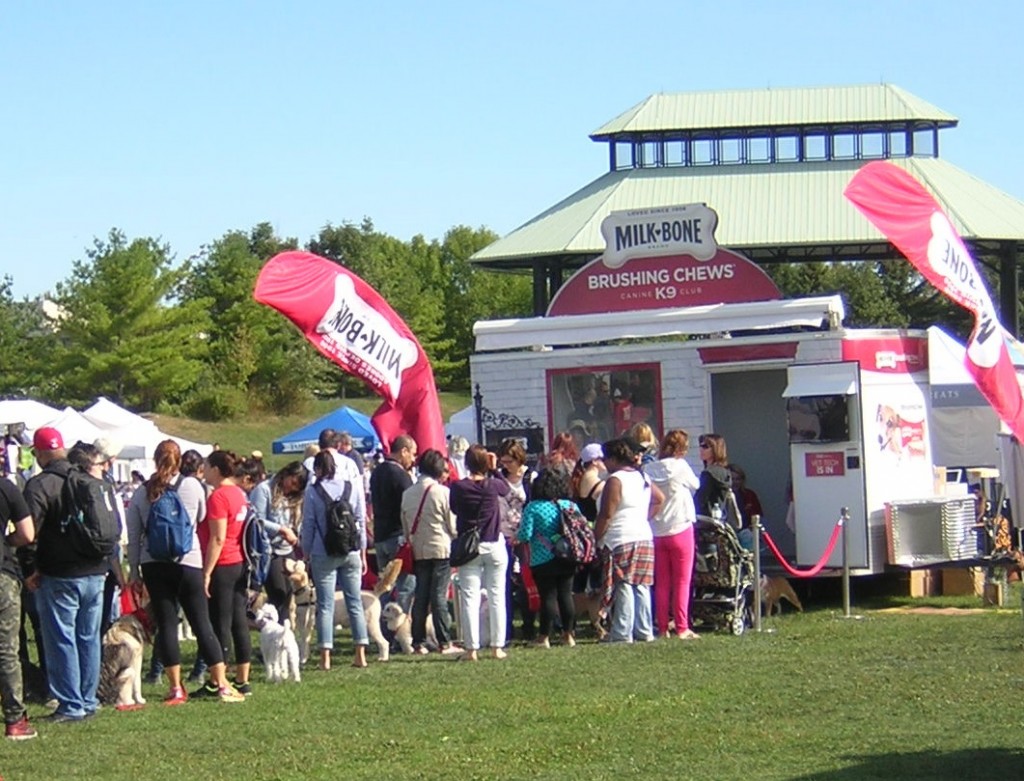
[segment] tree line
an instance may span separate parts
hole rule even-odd
[[[278,237],[268,223],[262,223],[247,231],[230,231],[184,262],[176,262],[170,246],[150,237],[130,239],[117,228],[93,244],[46,300],[14,300],[10,277],[0,282],[0,397],[28,397],[61,405],[84,406],[102,395],[136,410],[178,413],[211,420],[233,418],[253,409],[282,413],[300,411],[313,396],[336,397],[364,392],[361,382],[346,375],[316,351],[289,321],[272,309],[255,302],[252,295],[258,273],[268,259],[279,252],[300,247],[296,239]],[[327,225],[304,248],[347,267],[381,293],[414,331],[432,362],[439,388],[468,388],[473,323],[480,318],[528,315],[532,305],[532,283],[527,275],[485,272],[468,263],[469,256],[498,238],[486,228],[452,227],[441,240],[428,241],[419,235],[405,242],[378,231],[368,218],[360,224]]]
[[[279,252],[300,247],[296,239],[278,237],[267,222],[246,231],[230,231],[185,261],[177,262],[170,246],[148,237],[130,239],[115,228],[103,239],[97,239],[44,304],[42,298],[14,300],[11,278],[0,279],[0,397],[29,397],[59,405],[88,406],[99,394],[138,411],[178,413],[209,420],[229,419],[254,409],[280,413],[299,412],[313,396],[334,398],[364,393],[363,383],[345,374],[314,350],[287,319],[251,298],[256,278],[265,261]],[[302,248],[345,266],[379,291],[407,323],[429,355],[440,389],[463,390],[469,387],[469,356],[473,350],[472,326],[477,320],[531,315],[533,283],[529,274],[485,271],[468,262],[471,255],[498,238],[487,228],[452,227],[440,241],[416,236],[406,242],[376,230],[370,218],[358,224],[327,225]],[[969,328],[966,312],[954,306],[903,261],[852,263],[810,263],[766,266],[785,297],[842,293],[848,307],[847,325],[865,327],[922,327],[941,322],[964,336]]]

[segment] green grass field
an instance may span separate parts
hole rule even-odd
[[[393,657],[366,670],[351,670],[348,634],[340,635],[335,669],[326,674],[308,667],[300,685],[266,686],[261,666],[254,664],[255,695],[238,706],[196,700],[176,709],[163,707],[164,687],[145,687],[150,704],[141,712],[117,713],[109,708],[83,724],[51,725],[38,721],[39,739],[19,744],[4,742],[0,763],[2,780],[97,779],[144,781],[167,779],[488,779],[796,779],[842,781],[861,779],[1014,779],[1023,777],[1021,693],[1024,682],[1024,626],[1019,609],[990,610],[953,616],[892,612],[881,608],[933,606],[975,607],[974,597],[915,599],[888,596],[901,590],[887,582],[855,581],[854,605],[860,620],[843,619],[836,582],[823,578],[808,586],[805,615],[792,613],[767,621],[762,634],[710,634],[695,642],[664,641],[634,646],[599,646],[585,632],[577,649],[512,647],[509,660],[462,664],[445,657]],[[163,416],[156,421],[165,431],[246,453],[258,447],[275,469],[291,457],[270,457],[270,441],[340,406],[338,399],[320,402],[308,414],[213,424]],[[445,417],[470,403],[468,396],[441,394]],[[375,398],[345,402],[369,413],[379,404]],[[185,644],[185,663],[191,665],[195,645]],[[29,714],[37,720],[46,710],[33,704]]]
[[[338,638],[343,651],[328,674],[308,668],[300,685],[262,685],[262,669],[254,666],[255,695],[240,705],[195,701],[174,709],[162,706],[163,688],[145,687],[151,703],[139,713],[104,711],[88,723],[39,726],[39,740],[4,746],[0,767],[4,779],[369,779],[807,779],[1020,778],[1022,769],[1020,697],[1024,673],[1024,628],[1019,610],[1003,609],[956,616],[903,614],[864,609],[860,620],[843,619],[838,605],[828,601],[765,623],[774,632],[706,635],[699,641],[664,640],[635,646],[599,646],[586,636],[576,649],[513,647],[506,662],[459,663],[446,657],[397,657],[362,670],[348,668],[347,635]]]

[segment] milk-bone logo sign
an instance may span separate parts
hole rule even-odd
[[[608,246],[604,254],[583,267],[562,286],[551,302],[547,314],[551,316],[654,309],[778,299],[781,293],[772,281],[759,267],[743,256],[717,246],[714,235],[718,217],[703,203],[654,209],[613,212],[602,223],[601,230]]]
[[[344,368],[379,389],[386,398],[397,398],[400,392],[402,373],[416,363],[418,356],[417,345],[412,340],[405,338],[378,312],[357,295],[351,277],[339,274],[335,279],[333,300],[315,328],[315,333],[323,336],[317,347]]]
[[[913,336],[897,336],[859,339],[847,339],[842,342],[842,360],[859,362],[862,370],[883,373],[911,373],[923,371],[928,368],[928,347],[926,338]]]
[[[714,237],[718,219],[717,214],[703,203],[659,208],[611,212],[602,222],[601,231],[606,243],[603,261],[608,268],[619,268],[633,257],[687,254],[703,262],[713,258],[718,249]]]

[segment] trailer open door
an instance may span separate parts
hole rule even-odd
[[[850,523],[847,529],[849,563],[852,568],[868,567],[869,563],[862,424],[860,417],[860,375],[857,361],[806,365],[793,365],[787,368],[787,385],[782,395],[786,398],[797,562],[799,566],[810,566],[820,561],[842,507],[849,508]],[[838,545],[828,561],[828,566],[839,567],[842,563],[842,551]]]

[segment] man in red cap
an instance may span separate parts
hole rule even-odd
[[[68,511],[63,498],[63,488],[72,467],[67,459],[62,434],[54,428],[44,427],[36,431],[33,438],[34,452],[42,471],[26,484],[25,497],[35,522],[37,542],[34,572],[26,577],[26,586],[36,589],[37,606],[47,663],[46,669],[50,692],[58,703],[57,708],[47,719],[54,722],[78,722],[94,714],[99,706],[97,695],[100,668],[101,648],[100,628],[104,579],[109,564],[105,558],[84,558],[70,543],[61,530]]]

